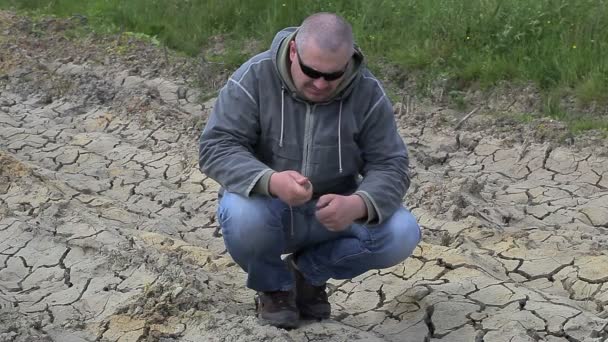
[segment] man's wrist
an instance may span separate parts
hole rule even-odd
[[[356,215],[355,220],[359,220],[364,218],[367,217],[367,207],[362,197],[356,194],[351,195],[351,196]]]
[[[277,172],[272,171],[268,177],[268,194],[273,197],[277,197],[279,196],[275,193],[276,189],[276,184],[273,184],[273,176],[274,178],[277,174]],[[276,178],[275,181],[276,183]]]
[[[272,196],[270,192],[270,179],[271,175],[275,173],[275,171],[268,169],[260,178],[252,190],[253,193],[256,193],[268,196]]]

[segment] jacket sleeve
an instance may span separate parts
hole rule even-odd
[[[401,205],[404,196],[410,184],[409,171],[409,162],[407,148],[398,132],[391,103],[383,93],[364,118],[359,143],[364,163],[362,174],[363,178],[355,194],[363,196],[367,206],[372,205],[376,215],[368,220],[368,224],[381,224],[394,213]]]
[[[268,166],[258,160],[254,154],[254,150],[259,138],[260,130],[258,105],[254,96],[238,82],[231,78],[220,93],[207,123],[199,139],[199,166],[201,171],[219,183],[226,190],[248,197],[262,176],[267,175],[272,171]]]

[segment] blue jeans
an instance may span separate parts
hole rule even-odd
[[[333,232],[324,227],[315,217],[315,199],[301,206],[291,207],[278,199],[260,195],[246,197],[225,191],[218,206],[218,216],[227,250],[235,261],[248,275],[247,286],[255,291],[287,291],[294,287],[294,279],[286,264],[281,258],[282,254],[297,252],[297,266],[308,282],[314,285],[321,285],[326,283],[328,279],[351,279],[372,269],[379,269],[393,266],[410,256],[421,238],[421,232],[415,218],[409,211],[402,207],[380,225],[368,226],[361,224],[353,224],[347,229],[341,232]]]

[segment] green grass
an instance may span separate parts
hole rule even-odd
[[[0,8],[12,8],[40,14],[52,14],[60,16],[85,15],[97,30],[112,32],[142,32],[174,49],[196,56],[207,49],[211,37],[222,35],[226,43],[225,63],[234,68],[252,54],[238,47],[253,39],[268,45],[276,31],[283,27],[298,25],[305,16],[318,11],[331,11],[339,13],[352,23],[358,43],[366,54],[373,69],[382,64],[396,65],[407,74],[420,75],[419,80],[449,79],[455,90],[463,90],[471,86],[489,88],[501,81],[532,81],[548,95],[558,89],[566,89],[582,104],[608,104],[608,58],[601,52],[608,51],[608,1],[604,0],[381,0],[335,0],[331,1],[265,0],[59,0],[0,0]]]

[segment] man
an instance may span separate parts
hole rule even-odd
[[[393,266],[410,256],[421,237],[415,218],[400,203],[409,186],[407,149],[397,131],[391,104],[378,81],[364,66],[362,52],[354,45],[351,26],[336,14],[319,13],[306,18],[300,27],[285,29],[276,35],[269,50],[250,59],[235,72],[221,91],[209,120],[200,138],[199,164],[202,171],[222,185],[218,215],[227,250],[239,266],[248,274],[247,286],[256,291],[257,317],[279,327],[290,328],[298,326],[298,318],[327,319],[331,311],[326,292],[327,279],[350,279],[369,270]],[[291,253],[284,261],[281,256]]]

